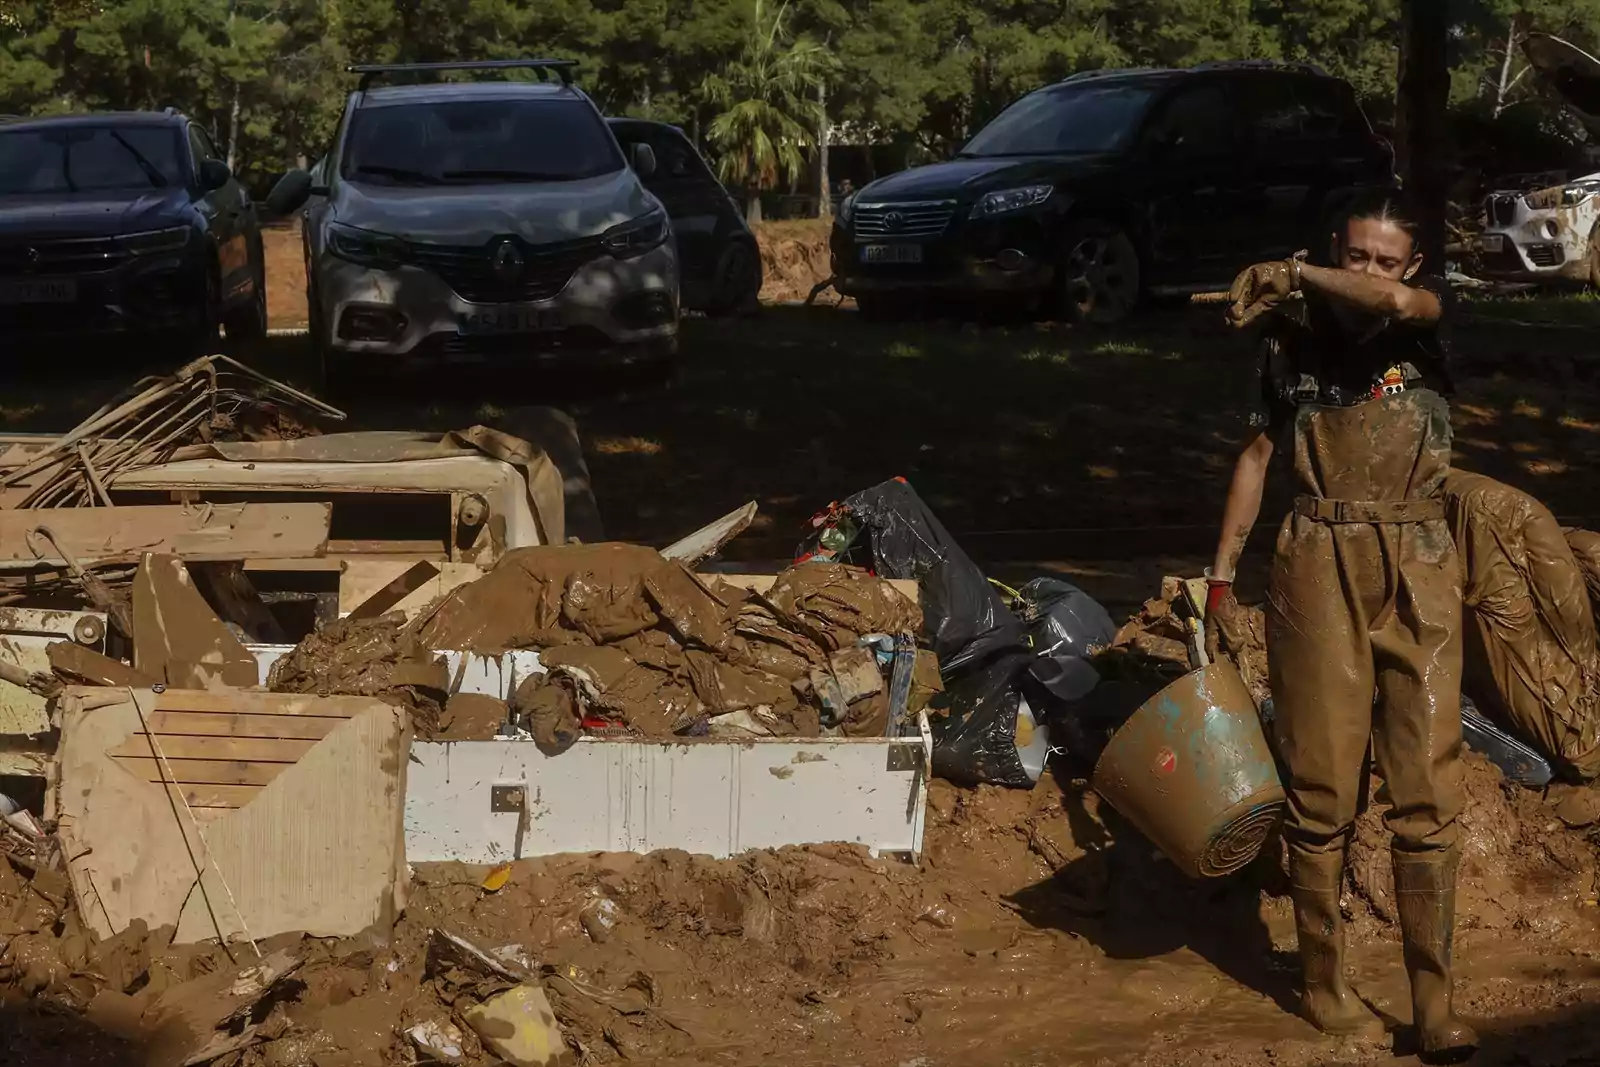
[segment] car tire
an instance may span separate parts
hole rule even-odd
[[[751,310],[756,306],[763,280],[763,271],[758,249],[753,243],[741,240],[730,243],[721,253],[713,279],[711,299],[708,313],[714,316],[724,316]]]
[[[1141,263],[1137,247],[1126,231],[1115,224],[1099,220],[1087,220],[1070,226],[1064,234],[1047,313],[1071,323],[1115,324],[1125,320],[1137,308],[1143,296]]]
[[[223,316],[219,267],[213,260],[205,269],[202,320],[190,339],[191,357],[198,358],[219,353],[221,349],[220,328]]]
[[[224,325],[228,342],[234,346],[255,342],[266,336],[268,325],[268,318],[264,272],[258,270],[255,277],[254,292],[249,303],[230,312],[225,316]]]

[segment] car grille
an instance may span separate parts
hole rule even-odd
[[[410,255],[415,264],[436,274],[464,300],[476,303],[502,303],[540,301],[552,298],[563,290],[577,270],[602,255],[603,247],[600,237],[592,237],[565,242],[535,245],[512,238],[497,239],[484,245],[458,246],[416,244],[410,245]],[[495,271],[495,253],[507,240],[520,252],[524,265],[519,277],[512,279],[501,278]]]
[[[857,237],[927,237],[942,234],[949,225],[955,213],[955,203],[951,201],[917,203],[860,205],[855,208],[853,220],[853,231]]]
[[[116,237],[97,237],[30,241],[7,241],[0,244],[0,275],[30,274],[35,275],[88,274],[114,269],[131,257],[126,248]]]
[[[1535,266],[1547,268],[1561,265],[1565,259],[1565,253],[1563,247],[1558,244],[1531,244],[1525,249],[1529,260]]]
[[[486,336],[437,335],[418,350],[420,355],[450,359],[474,358],[527,357],[545,353],[604,350],[613,344],[602,331],[591,327],[572,327],[562,330],[531,334]]]
[[[1517,204],[1517,197],[1513,195],[1497,194],[1489,196],[1486,200],[1486,214],[1491,223],[1500,226],[1506,226],[1511,224],[1516,216]]]

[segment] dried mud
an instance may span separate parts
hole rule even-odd
[[[484,888],[485,868],[418,865],[406,914],[396,927],[357,939],[289,944],[304,960],[278,1001],[256,1006],[264,1039],[229,1062],[244,1067],[396,1067],[416,1059],[404,1033],[420,1023],[452,1023],[461,1030],[465,1064],[491,1064],[462,1013],[513,983],[440,948],[430,932],[444,928],[517,969],[536,973],[574,1050],[588,1063],[1006,1063],[1311,1065],[1394,1061],[1389,1042],[1344,1046],[1320,1037],[1295,1017],[1294,931],[1276,847],[1240,876],[1211,884],[1188,881],[1080,783],[1047,777],[1031,792],[931,783],[928,837],[921,869],[842,845],[761,852],[721,861],[675,853],[554,857],[516,863],[497,892]],[[1596,963],[1594,807],[1586,791],[1527,792],[1507,787],[1491,764],[1469,756],[1458,946],[1459,1006],[1491,1035],[1485,1062],[1589,1063],[1598,1049],[1584,1028],[1494,1037],[1553,1010],[1600,1002],[1600,967]],[[50,1012],[83,1013],[99,991],[164,987],[228,966],[216,948],[176,952],[141,934],[92,946],[48,884],[42,897],[0,860],[0,995],[20,1022],[0,1044],[21,1067],[53,1065],[63,1037]],[[1358,825],[1347,897],[1356,988],[1383,1012],[1403,1022],[1408,1012],[1377,800]],[[86,1032],[72,1041],[110,1041]]]

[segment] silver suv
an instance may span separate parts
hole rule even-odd
[[[381,362],[483,362],[497,356],[664,359],[674,353],[679,319],[679,258],[667,213],[640,181],[656,169],[653,151],[639,144],[628,159],[592,101],[571,83],[572,62],[551,60],[350,67],[361,77],[318,175],[292,170],[267,199],[276,215],[303,210],[310,332],[331,385],[350,381]],[[541,80],[372,86],[375,79],[424,71],[528,69]]]

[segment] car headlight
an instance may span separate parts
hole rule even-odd
[[[155,254],[180,250],[185,247],[190,238],[190,228],[183,226],[135,233],[123,236],[120,241],[133,255]]]
[[[602,234],[602,246],[615,258],[632,258],[656,248],[665,243],[671,232],[666,214],[658,210],[613,227]]]
[[[349,262],[368,267],[383,269],[392,268],[407,260],[407,248],[404,241],[394,236],[332,222],[327,229],[327,248],[330,253]]]
[[[990,192],[981,198],[972,210],[972,217],[978,218],[1009,213],[1032,208],[1044,203],[1052,195],[1053,187],[1049,185],[1034,185]]]
[[[1574,206],[1582,203],[1594,196],[1598,188],[1594,183],[1570,184],[1561,189],[1561,200],[1562,206]]]

